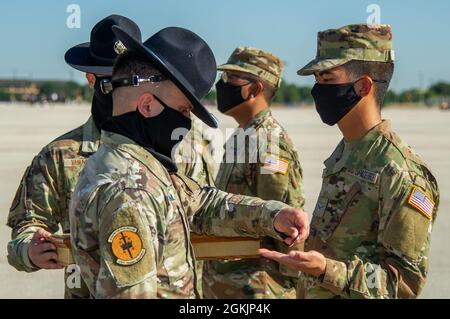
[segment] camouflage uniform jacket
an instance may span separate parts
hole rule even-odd
[[[15,196],[9,214],[7,223],[12,229],[12,238],[8,245],[8,262],[17,269],[21,271],[31,272],[39,269],[31,263],[28,254],[28,248],[30,241],[38,227],[46,229],[53,233],[58,232],[60,225],[63,232],[68,233],[70,228],[68,214],[69,202],[80,172],[88,157],[98,149],[100,134],[91,117],[85,124],[61,136],[42,149],[26,170]],[[90,297],[86,287],[82,284],[80,288],[68,288],[66,283],[65,294],[66,298],[77,297]],[[66,277],[75,270],[71,267],[65,270]]]
[[[304,204],[304,196],[302,184],[302,170],[297,152],[292,142],[280,124],[274,119],[269,108],[258,113],[245,129],[246,133],[253,128],[256,136],[267,137],[267,144],[263,143],[258,145],[257,151],[263,158],[265,151],[264,146],[275,154],[268,154],[268,158],[273,158],[277,164],[278,159],[288,165],[278,170],[275,164],[268,164],[267,158],[252,162],[248,160],[252,155],[252,145],[248,140],[242,145],[237,144],[235,155],[239,152],[245,151],[249,156],[246,161],[234,162],[227,162],[227,154],[224,155],[224,159],[220,167],[216,182],[218,188],[227,192],[257,197],[267,200],[276,200],[281,201],[291,206],[301,208]],[[203,286],[206,298],[295,298],[296,279],[299,273],[290,270],[284,266],[279,266],[276,262],[263,258],[254,260],[212,261],[205,262]],[[263,238],[262,247],[287,252],[287,247],[283,243],[270,238]]]
[[[190,231],[210,235],[233,236],[270,236],[281,239],[273,227],[273,219],[277,212],[286,205],[279,202],[228,194],[211,187],[200,188],[196,182],[184,176],[169,172],[153,154],[124,136],[108,132],[102,132],[102,144],[96,154],[90,158],[80,176],[70,207],[70,219],[73,251],[76,262],[81,267],[81,274],[94,298],[197,298],[195,260],[189,237]]]
[[[436,217],[439,200],[438,186],[434,177],[425,164],[392,130],[388,121],[383,121],[360,140],[350,143],[341,142],[329,159],[325,161],[322,187],[312,219],[310,236],[305,245],[305,250],[317,250],[327,257],[326,273],[319,280],[303,274],[299,279],[299,298],[413,298],[418,296],[425,282],[428,270],[428,258],[431,230]],[[429,200],[428,204],[419,204],[425,200]]]

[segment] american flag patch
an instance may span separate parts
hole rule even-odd
[[[431,219],[433,211],[435,204],[426,194],[416,187],[414,187],[412,191],[411,195],[408,201],[409,204],[420,211],[423,215],[429,219]]]
[[[262,168],[269,171],[277,173],[286,174],[288,170],[289,163],[288,161],[271,155],[267,155],[265,159],[264,164]]]

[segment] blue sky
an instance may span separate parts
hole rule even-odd
[[[3,1],[0,5],[0,35],[2,51],[0,62],[0,78],[4,78],[65,79],[83,80],[83,75],[65,64],[63,57],[66,50],[76,44],[88,41],[90,30],[97,21],[112,13],[125,15],[134,20],[141,28],[144,39],[166,26],[179,26],[191,29],[205,39],[215,52],[218,63],[224,62],[235,47],[243,45],[257,47],[268,50],[281,57],[286,63],[284,78],[289,82],[312,85],[312,77],[303,78],[296,75],[296,70],[314,57],[316,50],[316,36],[318,31],[348,24],[365,22],[370,13],[365,12],[369,4],[377,4],[381,10],[381,23],[391,24],[394,31],[394,44],[396,52],[396,72],[392,85],[397,90],[414,87],[427,86],[439,80],[450,81],[450,0],[409,1],[389,0],[347,0],[343,1],[319,0],[310,1],[300,0],[229,0],[225,1],[205,0],[97,0],[93,1],[75,0],[48,0],[32,1]],[[81,7],[81,29],[69,29],[66,25],[68,14],[65,8],[73,3]]]

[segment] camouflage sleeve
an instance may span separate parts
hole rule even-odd
[[[277,201],[267,201],[257,198],[227,193],[212,187],[203,187],[196,190],[193,195],[193,198],[188,207],[188,215],[191,216],[191,223],[192,231],[197,233],[215,236],[235,237],[242,236],[257,238],[267,236],[282,240],[279,233],[274,229],[273,224],[274,218],[281,208],[289,207],[285,204]]]
[[[262,199],[268,199],[281,201],[293,207],[302,208],[305,202],[305,198],[303,190],[302,171],[300,164],[296,155],[289,151],[286,146],[280,145],[279,154],[276,156],[268,154],[264,162],[259,164],[247,164],[254,166],[251,170],[253,173],[253,178],[252,185],[255,185],[255,194]]]
[[[206,141],[202,140],[202,135],[191,130],[177,147],[175,154],[175,160],[177,164],[178,170],[180,173],[191,178],[197,182],[202,186],[214,186],[214,175],[213,160],[210,155],[209,151],[207,147]]]
[[[134,189],[124,189],[101,210],[99,218],[99,237],[100,267],[96,284],[95,298],[156,298],[157,288],[157,281],[158,227],[164,227],[165,222],[158,219],[158,210],[165,211],[164,202],[156,202],[155,196],[150,196],[147,192]],[[91,214],[97,214],[95,209]]]
[[[388,169],[382,176],[379,195],[380,205],[379,209],[380,221],[378,235],[378,253],[370,258],[362,258],[355,254],[353,258],[345,262],[327,259],[326,272],[323,279],[323,286],[335,293],[342,296],[352,298],[416,298],[422,290],[428,270],[428,257],[432,224],[436,215],[438,203],[437,186],[416,177],[413,183],[408,172],[397,171],[393,173],[393,169]],[[412,201],[413,196],[424,196],[435,203],[423,208]],[[430,209],[429,214],[422,211]]]
[[[12,228],[12,232],[11,239],[8,243],[8,262],[18,270],[31,272],[39,269],[31,263],[28,254],[28,247],[32,237],[38,228],[44,228],[51,232],[55,232],[58,230],[59,218],[61,210],[60,199],[60,195],[57,187],[58,173],[55,166],[47,152],[43,151],[34,158],[30,166],[27,168],[18,188],[14,199],[12,203],[8,217],[7,225]]]
[[[205,178],[205,182],[204,186],[208,185],[209,186],[215,187],[215,179],[216,173],[214,164],[214,160],[211,153],[210,154],[209,145],[205,145],[207,146],[203,146],[202,154],[201,155],[201,161],[204,173]]]

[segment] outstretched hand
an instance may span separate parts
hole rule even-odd
[[[271,259],[287,266],[295,270],[300,271],[307,274],[312,275],[317,277],[325,273],[326,267],[326,258],[320,253],[316,251],[310,251],[306,252],[300,251],[292,251],[288,254],[284,254],[279,252],[265,249],[260,249],[259,251],[262,256]]]

